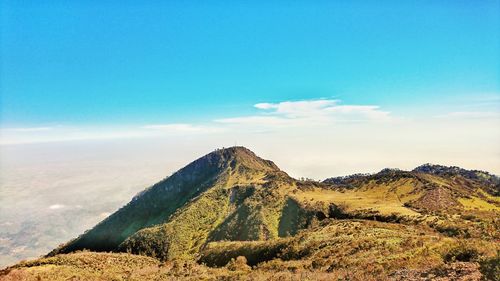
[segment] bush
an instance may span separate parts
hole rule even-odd
[[[246,257],[243,256],[239,256],[235,259],[231,259],[231,261],[227,264],[227,268],[232,271],[250,271],[251,269],[251,268],[248,264],[247,266],[247,261]]]
[[[500,251],[498,251],[496,256],[492,258],[482,260],[480,263],[480,270],[486,280],[498,280],[499,277],[500,279]]]
[[[436,230],[441,233],[447,236],[452,237],[464,236],[464,231],[457,226],[453,225],[438,225],[437,227],[436,225]]]
[[[450,249],[449,251],[444,254],[443,258],[445,262],[453,262],[457,261],[464,262],[468,262],[477,261],[479,257],[481,254],[475,247],[468,245],[463,242],[461,243],[455,247]]]
[[[222,267],[229,263],[231,259],[234,259],[240,256],[245,257],[248,265],[253,266],[265,261],[268,261],[277,258],[282,252],[289,242],[289,239],[280,239],[273,241],[250,241],[228,242],[214,242],[209,244],[201,253],[199,260],[199,262],[203,263],[209,266],[217,266]]]

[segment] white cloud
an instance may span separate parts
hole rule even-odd
[[[304,116],[308,116],[322,113],[329,109],[336,106],[339,100],[311,100],[309,101],[287,101],[274,104],[268,104],[269,108],[273,108],[276,109],[275,113],[285,115],[291,117]]]
[[[310,126],[327,125],[340,122],[358,122],[381,121],[386,121],[390,120],[390,112],[381,110],[380,106],[368,105],[341,105],[339,100],[323,99],[318,100],[287,101],[276,103],[259,103],[254,105],[255,108],[263,110],[255,115],[218,119],[214,121],[220,123],[246,125],[254,125],[271,127],[294,126]]]
[[[52,204],[54,205],[50,205],[49,208],[49,209],[54,210],[56,210],[61,209],[65,207],[65,205],[61,204]]]
[[[140,126],[118,127],[74,127],[66,126],[44,127],[8,128],[0,129],[0,145],[69,141],[98,140],[170,136],[181,136],[191,134],[208,134],[229,131],[236,129],[256,131],[257,130],[273,130],[283,128],[302,128],[328,126],[337,123],[383,121],[390,120],[390,114],[377,106],[371,105],[342,105],[339,100],[329,99],[312,100],[286,101],[275,103],[258,103],[253,106],[259,110],[256,114],[248,116],[231,116],[214,120],[205,124],[176,123],[152,124]]]
[[[269,103],[258,103],[254,105],[255,108],[262,109],[266,110],[267,109],[275,108],[275,104]]]
[[[377,105],[344,104],[334,99],[319,99],[314,100],[287,101],[272,103],[258,103],[254,105],[256,112],[248,116],[235,115],[213,120],[208,120],[202,123],[180,123],[148,124],[140,126],[116,127],[74,127],[56,126],[50,129],[15,130],[9,129],[0,130],[1,137],[0,144],[14,144],[61,141],[146,138],[168,140],[177,146],[187,141],[197,140],[215,147],[222,145],[233,145],[237,143],[250,146],[261,142],[263,147],[271,145],[273,139],[280,142],[286,140],[287,146],[292,141],[298,141],[294,149],[300,150],[308,146],[332,150],[332,144],[337,143],[337,148],[356,146],[356,151],[361,151],[361,146],[380,151],[389,151],[398,146],[408,145],[407,150],[422,149],[424,142],[428,147],[444,149],[439,144],[446,144],[447,149],[455,151],[467,151],[469,143],[489,142],[483,146],[490,147],[490,142],[497,143],[500,131],[492,129],[499,124],[500,113],[489,110],[454,111],[437,117],[430,114],[416,119],[406,119],[394,115]],[[347,161],[362,152],[353,152],[346,156]],[[497,150],[491,149],[490,155],[498,155]],[[458,132],[467,132],[465,136],[457,136]],[[421,161],[429,162],[428,157],[423,157]],[[474,137],[484,135],[479,140]],[[405,151],[398,151],[402,156]],[[199,145],[193,142],[192,146]],[[380,143],[377,148],[375,143]],[[366,150],[363,155],[367,155]]]
[[[149,134],[138,128],[103,127],[82,127],[60,126],[54,127],[24,128],[0,128],[0,145],[10,145],[21,144],[42,143],[68,141],[95,140],[104,140],[126,138],[146,137]]]
[[[66,126],[59,126],[51,128],[18,128],[14,129],[8,128],[0,128],[0,145],[13,145],[20,144],[43,143],[69,141],[81,141],[104,140],[120,139],[143,138],[192,134],[206,134],[219,132],[224,129],[219,126],[210,126],[182,123],[172,123],[170,124],[155,124],[140,126],[101,127],[97,126],[74,127]]]

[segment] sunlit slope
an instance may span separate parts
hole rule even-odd
[[[478,280],[482,276],[494,277],[496,272],[493,268],[498,259],[496,252],[499,248],[498,243],[476,239],[465,240],[448,237],[417,225],[407,225],[361,220],[337,220],[325,219],[320,223],[291,237],[262,241],[220,241],[210,242],[200,253],[197,263],[193,261],[178,260],[164,263],[150,257],[120,253],[106,253],[80,252],[23,262],[0,272],[0,280],[172,280],[380,280],[421,280],[420,277],[436,278],[443,277],[453,280]],[[415,275],[417,279],[407,278]]]
[[[464,173],[440,172],[433,172],[432,165],[424,165],[410,172],[386,169],[374,175],[356,175],[349,177],[328,179],[324,181],[331,186],[330,190],[317,189],[299,194],[295,197],[302,201],[310,200],[331,202],[343,207],[348,212],[368,213],[373,212],[385,215],[395,214],[406,216],[417,216],[423,213],[427,214],[435,212],[460,213],[467,209],[481,211],[500,211],[500,203],[497,196],[500,184],[496,181],[497,177],[481,172],[482,177],[471,178],[466,176],[471,172],[463,169]],[[483,180],[487,174],[489,180]]]
[[[408,224],[418,223],[432,227],[442,233],[452,236],[485,238],[490,239],[500,239],[500,201],[498,195],[500,184],[498,178],[485,172],[464,170],[459,168],[434,165],[423,165],[411,171],[403,171],[386,169],[376,174],[370,175],[356,175],[345,177],[328,179],[324,182],[330,187],[316,188],[295,194],[293,198],[302,206],[306,208],[314,208],[321,204],[332,204],[336,206],[334,217],[341,218],[359,218],[403,223]]]
[[[289,238],[282,238],[271,241],[240,241],[210,242],[201,253],[200,261],[210,266],[222,266],[226,264],[233,258],[240,256],[246,256],[249,265],[261,264],[262,267],[305,268],[312,268],[324,271],[330,271],[342,268],[348,268],[359,270],[369,265],[375,270],[393,271],[403,268],[430,268],[444,263],[448,252],[460,244],[459,240],[438,233],[429,228],[423,229],[418,226],[362,220],[336,220],[326,219],[320,223]],[[494,242],[477,240],[468,240],[471,247],[487,256],[494,256],[499,246]]]
[[[80,252],[69,254],[61,254],[54,257],[42,258],[26,262],[22,262],[12,267],[0,272],[0,280],[10,280],[14,281],[23,280],[51,280],[49,281],[61,280],[146,280],[154,275],[159,269],[160,262],[154,258],[120,253],[105,253]]]
[[[387,215],[396,214],[404,216],[419,216],[419,213],[405,206],[405,204],[422,196],[421,183],[412,179],[400,179],[393,182],[377,183],[374,181],[370,181],[355,189],[330,189],[318,188],[299,193],[294,196],[297,200],[304,203],[311,202],[326,202],[335,204],[345,212],[350,214],[359,213],[363,213],[367,214],[374,213],[382,215]]]

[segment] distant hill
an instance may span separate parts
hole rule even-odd
[[[500,178],[483,171],[467,170],[456,167],[449,167],[438,165],[425,164],[410,171],[404,171],[397,169],[385,169],[375,174],[357,174],[349,176],[329,178],[322,182],[328,184],[333,190],[344,191],[336,197],[336,202],[347,199],[349,194],[363,195],[364,199],[380,195],[385,204],[395,201],[401,203],[403,207],[409,208],[420,213],[438,212],[459,213],[467,209],[486,210],[498,210],[498,196],[500,192]]]
[[[455,276],[472,279],[496,274],[495,267],[488,266],[498,261],[500,218],[499,178],[486,172],[426,164],[409,171],[385,169],[375,174],[356,174],[351,176],[330,178],[322,182],[294,179],[278,168],[273,162],[262,159],[244,147],[233,147],[214,151],[196,160],[172,175],[138,194],[130,202],[84,234],[52,251],[46,258],[16,265],[3,271],[0,276],[31,276],[36,273],[55,279],[55,272],[76,272],[85,278],[104,277],[99,268],[113,272],[113,278],[127,278],[135,274],[136,278],[157,279],[195,276],[206,278],[243,278],[247,273],[257,279],[268,279],[275,274],[284,274],[285,278],[303,278],[296,272],[305,272],[304,278],[328,280],[347,277],[356,280],[376,280],[388,278],[406,280],[427,274],[437,276]],[[140,270],[141,264],[146,264],[151,269],[146,273]],[[99,254],[93,252],[113,252],[122,254]],[[114,259],[118,265],[107,265]],[[155,258],[148,261],[144,256]]]

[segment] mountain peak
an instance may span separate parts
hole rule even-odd
[[[207,161],[207,160],[211,163],[215,162],[222,166],[230,165],[234,168],[235,166],[239,164],[251,169],[267,171],[278,171],[279,169],[272,161],[263,159],[259,157],[253,152],[249,149],[245,147],[241,146],[235,146],[231,147],[218,149],[206,155],[195,161]]]
[[[196,214],[204,214],[208,209],[224,206],[239,194],[237,190],[230,195],[226,189],[236,186],[245,185],[250,193],[246,195],[245,190],[241,191],[243,197],[247,197],[259,186],[264,183],[264,179],[272,174],[283,173],[272,161],[262,159],[245,147],[237,146],[227,148],[217,149],[197,159],[168,177],[146,189],[136,196],[126,205],[84,234],[55,250],[51,254],[72,252],[77,250],[88,249],[96,251],[110,251],[117,250],[122,242],[135,233],[143,229],[148,229],[156,225],[163,225],[170,222],[184,210],[190,209],[190,206],[195,206]],[[205,200],[210,202],[202,207],[199,213],[196,204],[204,204]],[[214,213],[218,215],[224,214],[218,211]]]
[[[226,152],[235,154],[242,153],[250,153],[254,154],[251,150],[243,146],[233,146],[231,147],[224,147],[220,149],[216,149],[216,151],[226,151]]]

